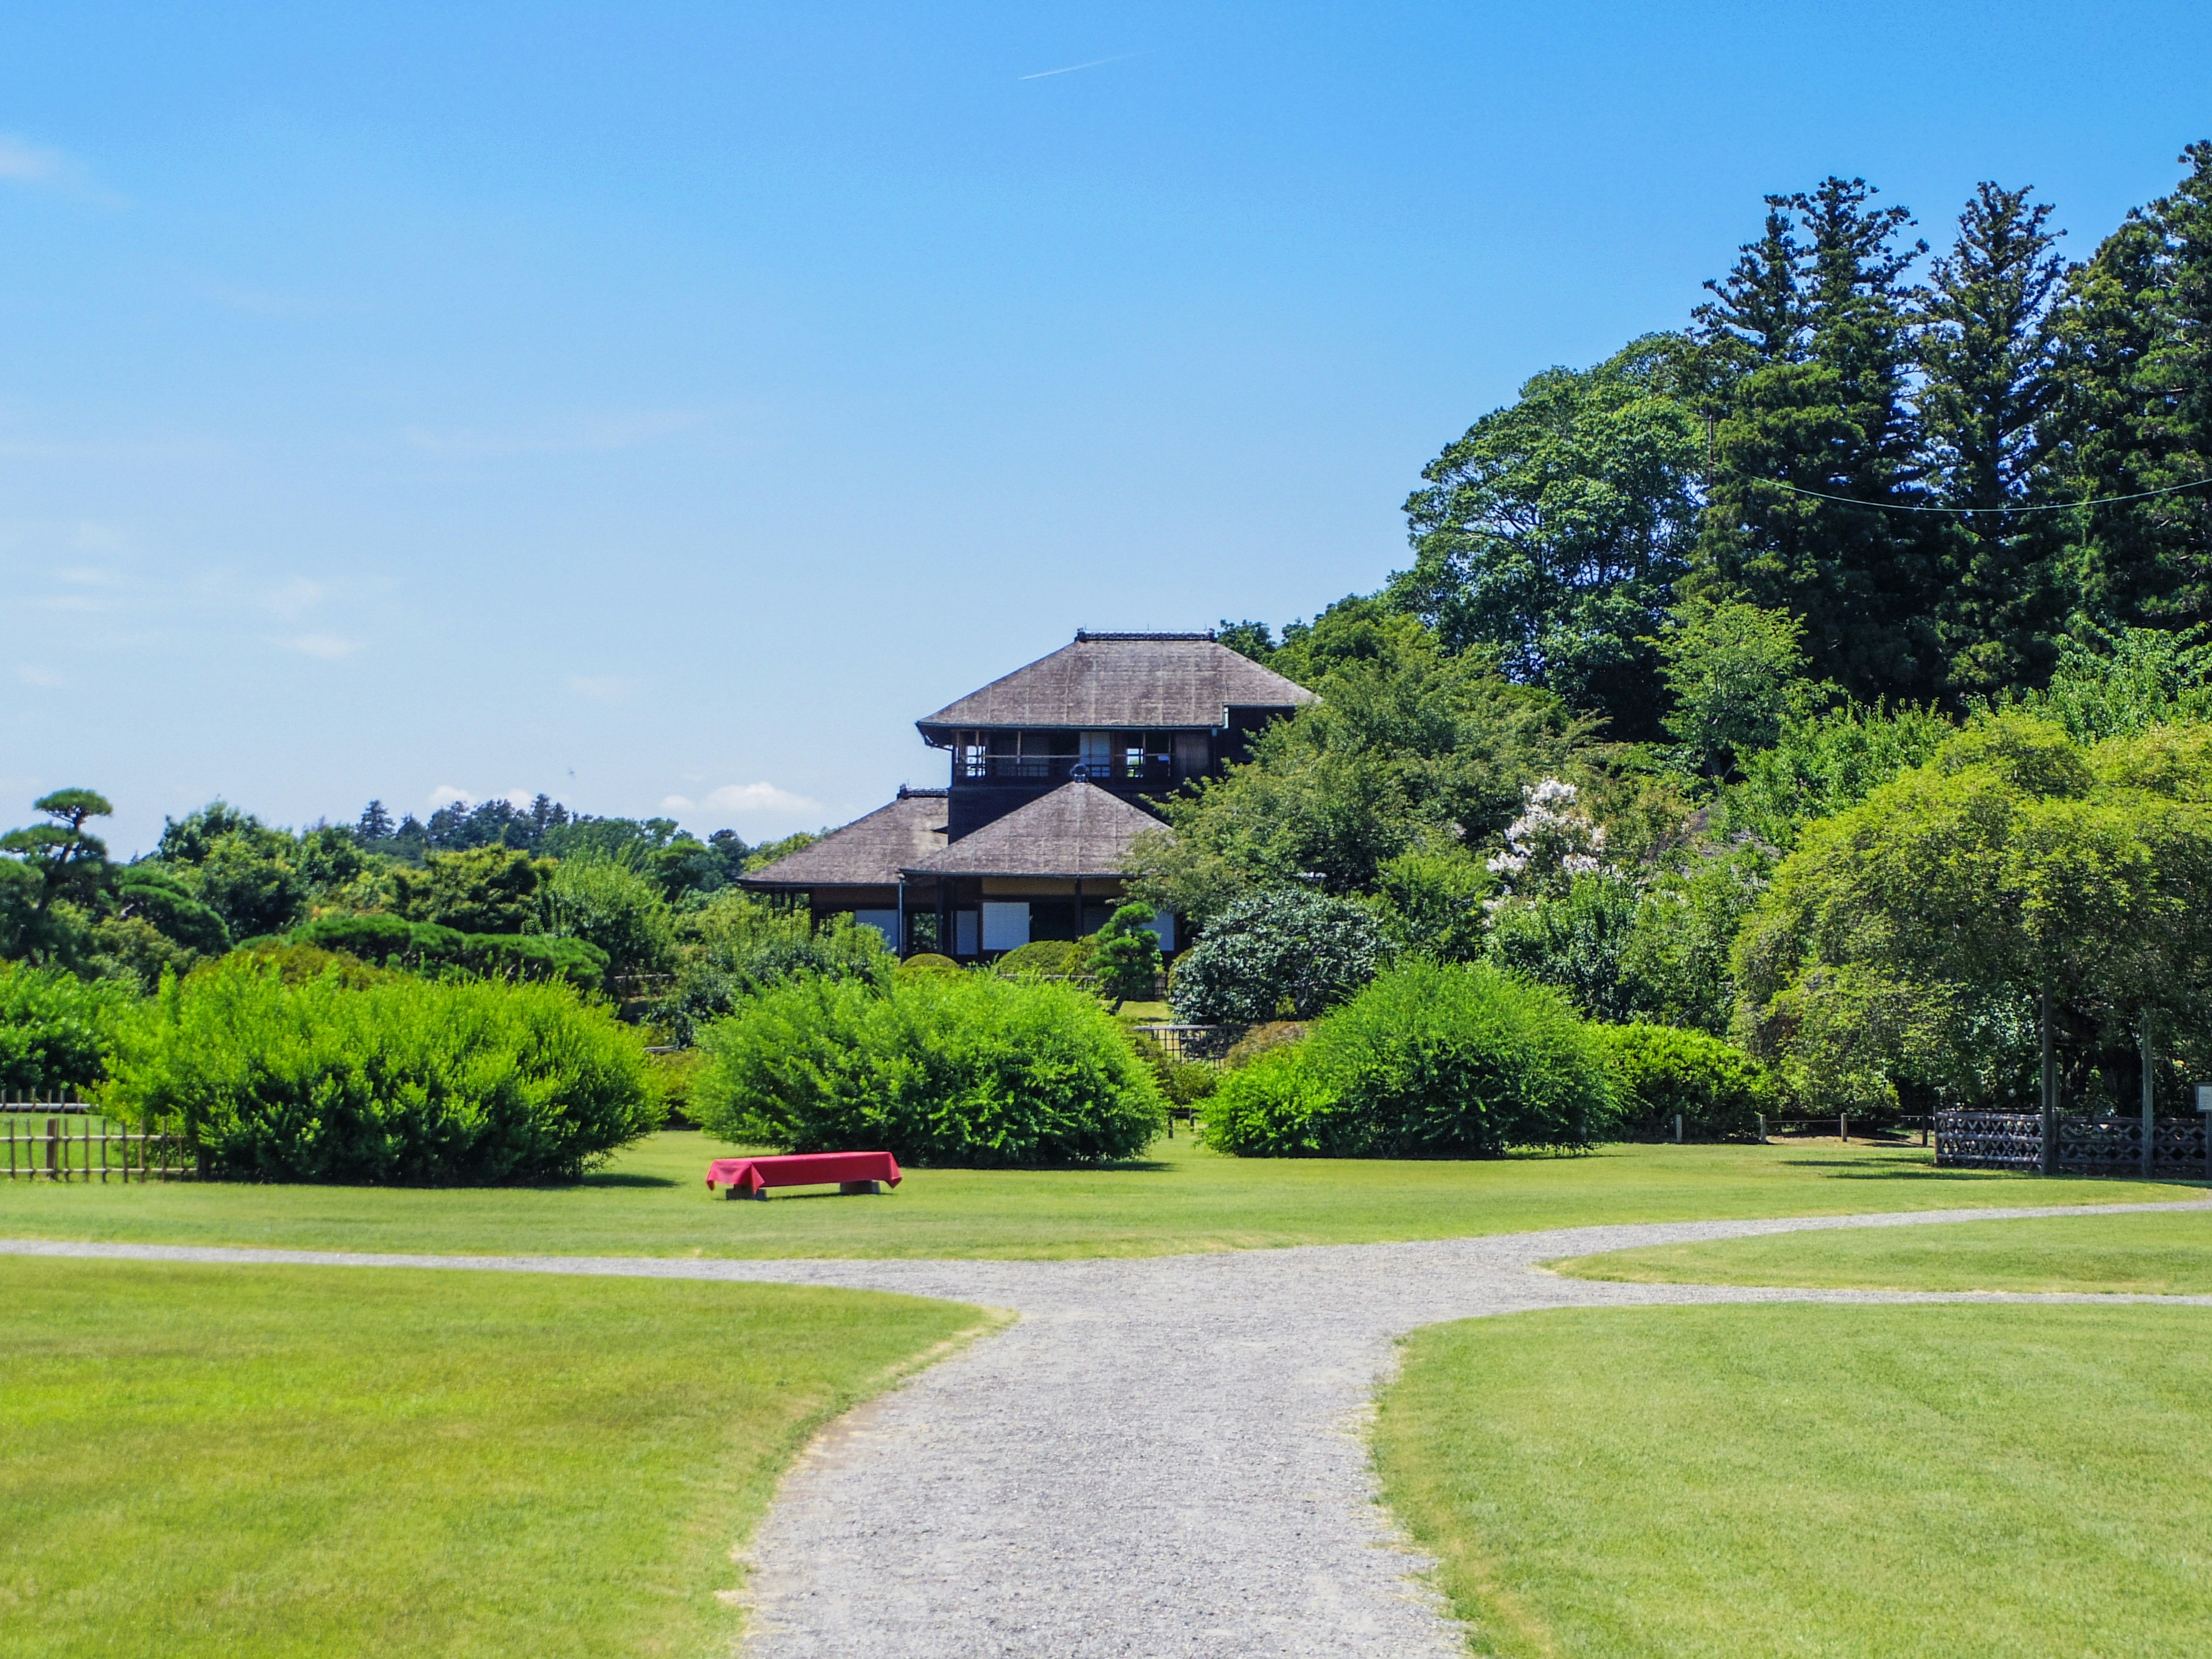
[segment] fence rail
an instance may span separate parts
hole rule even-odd
[[[2051,1170],[2055,1173],[2210,1178],[2205,1122],[2198,1117],[2162,1117],[2153,1120],[2148,1147],[2141,1117],[2097,1117],[2081,1114],[2058,1114],[2049,1119],[2035,1112],[1954,1111],[1936,1113],[1936,1163],[1949,1167]]]
[[[1153,1039],[1171,1058],[1220,1065],[1233,1045],[1252,1028],[1243,1024],[1207,1025],[1200,1024],[1147,1024],[1133,1025],[1128,1029]]]
[[[100,1182],[192,1179],[197,1176],[197,1158],[182,1138],[136,1129],[92,1104],[67,1097],[45,1101],[0,1098],[0,1124],[4,1124],[7,1179]]]

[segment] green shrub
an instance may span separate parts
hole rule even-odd
[[[219,1176],[276,1181],[392,1184],[498,1184],[572,1180],[606,1154],[655,1127],[659,1113],[637,1035],[563,986],[394,978],[351,989],[334,973],[287,985],[280,969],[241,951],[164,988],[122,1026],[106,1095],[111,1104],[143,1122],[185,1135]]]
[[[63,969],[0,963],[0,1090],[12,1095],[60,1093],[89,1085],[104,1076],[104,1061],[118,1025],[139,1001],[132,984],[120,980],[87,981]]]
[[[608,857],[588,855],[562,860],[537,890],[538,916],[528,933],[549,938],[586,942],[605,954],[608,974],[625,979],[662,973],[672,967],[674,949],[670,908],[658,884],[639,872]]]
[[[1610,1125],[1610,1096],[1603,1058],[1564,997],[1482,963],[1447,965],[1416,959],[1379,976],[1359,995],[1317,1021],[1304,1041],[1228,1074],[1206,1109],[1206,1139],[1218,1148],[1238,1154],[1405,1158],[1498,1156],[1512,1147],[1583,1148]]]
[[[1672,1139],[1675,1115],[1682,1115],[1686,1139],[1707,1141],[1756,1139],[1759,1115],[1778,1110],[1779,1084],[1768,1068],[1729,1044],[1699,1030],[1638,1023],[1589,1029],[1603,1056],[1613,1086],[1615,1136],[1630,1141]]]
[[[1091,938],[1074,940],[1036,940],[1000,956],[992,965],[993,971],[1007,977],[1030,976],[1060,979],[1081,979],[1088,975]]]
[[[778,912],[751,902],[716,904],[704,919],[708,925],[655,1014],[679,1044],[690,1045],[710,1023],[731,1013],[751,998],[777,986],[809,979],[851,981],[878,989],[889,983],[898,965],[875,927],[854,923],[849,915],[836,916],[816,929],[805,912]]]
[[[1152,1073],[1164,1097],[1176,1108],[1193,1106],[1211,1096],[1218,1085],[1218,1074],[1214,1068],[1200,1061],[1185,1060],[1170,1054],[1164,1045],[1146,1033],[1137,1031],[1127,1034],[1133,1050]]]
[[[702,1033],[710,1063],[694,1097],[702,1126],[732,1139],[769,1144],[799,1151],[884,1149],[919,1165],[1032,1167],[1131,1158],[1165,1126],[1160,1090],[1093,997],[1070,987],[965,974],[896,979],[885,993],[860,981],[805,979],[768,989]]]
[[[1205,934],[1176,962],[1169,994],[1177,1019],[1194,1023],[1255,1023],[1280,1018],[1309,1018],[1357,993],[1385,963],[1389,953],[1375,916],[1359,903],[1302,888],[1262,889],[1231,903],[1208,922]]]
[[[965,971],[955,959],[938,953],[922,952],[908,957],[900,963],[896,971],[900,976],[910,978],[935,975],[957,975]]]
[[[430,922],[411,922],[394,915],[374,915],[330,916],[306,924],[284,937],[284,943],[341,953],[375,966],[390,966],[434,975],[449,970],[519,982],[560,980],[585,990],[599,990],[605,981],[610,960],[604,951],[583,939],[530,935],[469,933]]]
[[[1254,1026],[1230,1047],[1223,1060],[1232,1071],[1250,1065],[1266,1054],[1301,1042],[1310,1030],[1310,1023],[1298,1021],[1273,1021]]]

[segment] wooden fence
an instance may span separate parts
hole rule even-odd
[[[4,1123],[6,1178],[71,1182],[191,1179],[197,1176],[196,1158],[179,1137],[131,1129],[128,1124],[108,1117],[100,1108],[75,1099],[9,1099],[0,1096],[0,1123]]]
[[[2210,1179],[2205,1122],[2199,1117],[2162,1117],[2153,1120],[2148,1147],[2141,1117],[2100,1117],[2081,1114],[2057,1114],[2051,1120],[2035,1112],[1950,1111],[1936,1113],[1936,1163],[1948,1167],[2051,1170],[2065,1174]]]

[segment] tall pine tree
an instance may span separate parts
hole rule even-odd
[[[1931,267],[1919,314],[1923,380],[1919,402],[1926,475],[1936,503],[1972,511],[1942,519],[1932,527],[1944,540],[1937,617],[1948,657],[1948,686],[1954,693],[1981,692],[2047,679],[2067,608],[2060,569],[2066,527],[2060,514],[2030,509],[2054,502],[2051,458],[2057,444],[2055,307],[2068,276],[2046,224],[2051,208],[2029,203],[2030,190],[2008,191],[1984,181],[1961,215],[1956,243]]]
[[[2087,503],[2077,521],[2073,574],[2084,611],[2099,623],[2181,627],[2212,621],[2212,489],[2186,488],[2212,477],[2212,143],[2198,143],[2180,157],[2191,170],[2174,193],[2135,212],[2073,273],[2059,320],[2069,493]]]
[[[1904,276],[1925,245],[1897,246],[1911,217],[1904,208],[1876,208],[1863,180],[1829,178],[1811,192],[1771,198],[1765,228],[1697,313],[1699,336],[1726,379],[1717,408],[1706,507],[1691,592],[1785,610],[1803,620],[1809,667],[1863,698],[1932,696],[1943,684],[1947,658],[1934,617],[1941,541],[1923,514],[1893,510],[1923,501],[1917,480],[1917,427],[1910,398],[1913,294]]]

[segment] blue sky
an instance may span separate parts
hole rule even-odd
[[[1939,240],[1976,180],[2035,183],[2082,255],[2127,208],[2171,186],[2181,144],[2212,134],[2212,9],[2199,4],[1629,5],[1535,6],[21,6],[0,26],[0,825],[24,821],[36,792],[81,782],[111,794],[122,851],[216,794],[286,823],[542,788],[587,811],[672,815],[754,838],[841,820],[945,771],[911,721],[1088,627],[1188,628],[1307,614],[1406,562],[1401,503],[1427,459],[1530,374],[1679,322],[1758,222],[1761,194],[1863,173]]]

